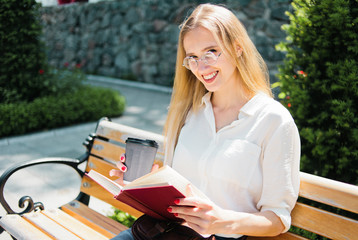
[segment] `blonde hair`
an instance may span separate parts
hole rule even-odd
[[[237,67],[241,80],[242,90],[250,97],[261,91],[272,97],[266,64],[249,37],[243,25],[231,11],[224,7],[211,4],[200,4],[183,23],[180,28],[177,52],[176,67],[173,90],[166,123],[164,129],[164,133],[166,137],[166,159],[171,159],[178,140],[179,133],[184,125],[187,116],[190,111],[196,112],[200,107],[202,98],[207,91],[202,83],[191,72],[181,65],[186,55],[183,44],[184,36],[190,31],[198,27],[203,27],[210,31],[213,35],[220,48],[231,56]],[[243,51],[240,57],[237,56],[237,49],[238,45]]]

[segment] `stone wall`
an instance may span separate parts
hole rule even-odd
[[[224,4],[233,11],[244,24],[253,40],[269,67],[272,79],[277,71],[277,65],[282,62],[284,55],[279,52],[275,51],[275,45],[285,39],[285,34],[281,29],[282,24],[288,23],[288,17],[283,13],[291,9],[290,0],[226,0],[222,1],[154,0],[120,0],[116,1],[104,1],[96,3],[81,3],[47,7],[42,7],[42,20],[44,27],[44,40],[47,46],[48,58],[51,65],[60,68],[67,64],[72,65],[81,64],[84,71],[90,74],[107,76],[165,85],[172,85],[176,56],[176,47],[179,30],[179,25],[196,5],[203,2],[211,2]]]

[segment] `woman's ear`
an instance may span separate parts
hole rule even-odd
[[[235,46],[236,54],[238,58],[241,57],[241,56],[243,52],[243,48],[240,46],[239,41],[235,41]]]
[[[243,52],[243,48],[239,47],[241,46],[237,44],[236,47],[236,51],[237,57],[241,57]]]

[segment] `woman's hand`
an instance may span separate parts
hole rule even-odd
[[[124,174],[127,170],[127,168],[124,163],[125,163],[125,154],[122,154],[120,157],[120,161],[118,161],[117,160],[116,165],[118,169],[111,169],[109,173],[109,174],[111,177],[115,176],[119,178],[115,181],[119,184],[123,186],[125,185],[123,181],[123,176]],[[159,165],[157,164],[153,164],[151,171],[151,172],[157,170],[159,167]]]
[[[185,220],[188,225],[194,230],[202,234],[213,234],[223,232],[224,228],[228,227],[227,222],[223,220],[229,217],[231,211],[227,211],[219,207],[210,201],[205,199],[202,199],[194,195],[194,194],[190,185],[187,185],[187,195],[188,197],[175,200],[175,206],[169,206],[168,211],[172,213],[176,216]]]
[[[127,167],[124,165],[125,159],[125,154],[122,154],[120,157],[120,161],[118,161],[117,160],[116,165],[118,169],[111,169],[109,173],[109,174],[111,177],[115,176],[119,178],[115,181],[118,183],[123,186],[125,185],[123,181],[123,173],[127,171]]]

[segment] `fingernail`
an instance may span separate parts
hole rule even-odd
[[[123,163],[124,159],[124,156],[121,156],[120,158],[120,162],[121,160]]]
[[[124,172],[128,169],[126,168],[128,167],[124,166],[120,169]]]
[[[171,213],[172,212],[172,208],[170,207],[166,209],[168,210],[167,211]]]
[[[179,201],[181,200],[178,199],[174,200],[175,205],[176,204],[179,204],[181,202]]]
[[[178,213],[176,213],[172,214],[176,217],[178,217]]]

